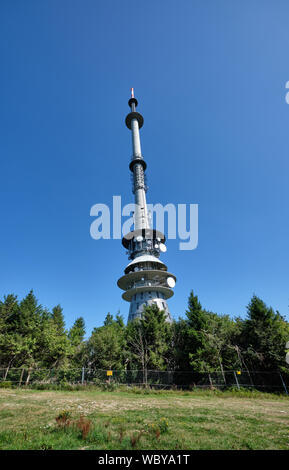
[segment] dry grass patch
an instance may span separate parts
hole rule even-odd
[[[19,449],[25,448],[84,449],[82,440],[86,440],[85,449],[128,449],[132,448],[153,449],[289,449],[289,398],[258,395],[251,398],[227,394],[219,395],[192,392],[187,394],[176,393],[150,394],[144,395],[136,393],[89,391],[46,391],[3,389],[0,393],[0,449],[14,448]],[[79,428],[69,425],[67,429],[55,429],[56,425],[55,418],[64,411],[68,412],[72,422],[79,422]],[[156,428],[163,418],[168,421],[168,429],[163,435]],[[152,433],[147,431],[149,427],[157,430]],[[155,423],[156,429],[151,425]]]

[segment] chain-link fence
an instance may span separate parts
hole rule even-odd
[[[0,387],[8,384],[21,386],[37,384],[80,384],[84,385],[93,384],[98,385],[110,383],[132,386],[149,386],[155,388],[178,388],[182,389],[205,388],[213,388],[224,389],[232,387],[243,388],[253,388],[258,390],[284,392],[288,395],[289,389],[289,375],[274,371],[269,372],[240,370],[207,372],[179,371],[135,370],[105,370],[85,368],[54,369],[8,368],[0,369]]]

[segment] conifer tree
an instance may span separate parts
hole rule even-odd
[[[4,381],[6,378],[10,367],[12,367],[19,354],[19,337],[15,329],[14,324],[14,320],[18,313],[19,307],[17,297],[12,294],[8,294],[10,295],[4,296],[4,300],[0,302],[0,366],[5,368],[6,370],[4,374]]]
[[[257,296],[254,294],[247,308],[247,318],[243,323],[243,327],[240,336],[240,344],[247,361],[249,368],[257,370],[277,370],[284,365],[284,348],[289,336],[289,327],[284,318],[279,313],[275,313],[273,309],[269,307]]]
[[[137,318],[128,324],[126,331],[126,338],[128,350],[128,358],[130,362],[130,368],[141,367],[143,374],[143,382],[147,384],[147,369],[165,370],[169,361],[168,356],[172,330],[170,325],[166,320],[166,316],[164,311],[159,309],[155,304],[144,308],[141,318]]]
[[[109,313],[108,313],[105,318],[104,322],[104,326],[109,326],[113,324],[114,322],[113,315],[112,315]]]
[[[63,335],[65,332],[65,323],[63,314],[63,310],[59,304],[53,308],[52,311],[52,318],[57,330],[58,334]]]
[[[124,326],[120,325],[119,322],[114,320],[112,316],[109,313],[106,318],[104,326],[94,329],[87,343],[86,349],[87,353],[86,358],[86,363],[88,367],[103,369],[123,369],[124,339]]]
[[[69,331],[68,336],[73,346],[76,347],[78,346],[83,342],[85,334],[85,323],[83,317],[78,317]]]

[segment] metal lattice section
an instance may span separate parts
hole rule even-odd
[[[133,168],[132,180],[133,186],[132,184],[132,189],[133,195],[139,189],[143,189],[146,193],[147,189],[146,180],[146,176],[142,165],[138,163],[136,163]]]

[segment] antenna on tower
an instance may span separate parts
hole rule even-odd
[[[136,108],[138,104],[138,102],[136,98],[134,96],[134,88],[131,88],[131,96],[128,102],[129,107],[130,105],[131,111],[126,118],[126,124],[129,129],[131,129],[131,120],[133,119],[137,119],[139,124],[139,128],[141,128],[143,124],[143,118],[140,114],[136,112]]]

